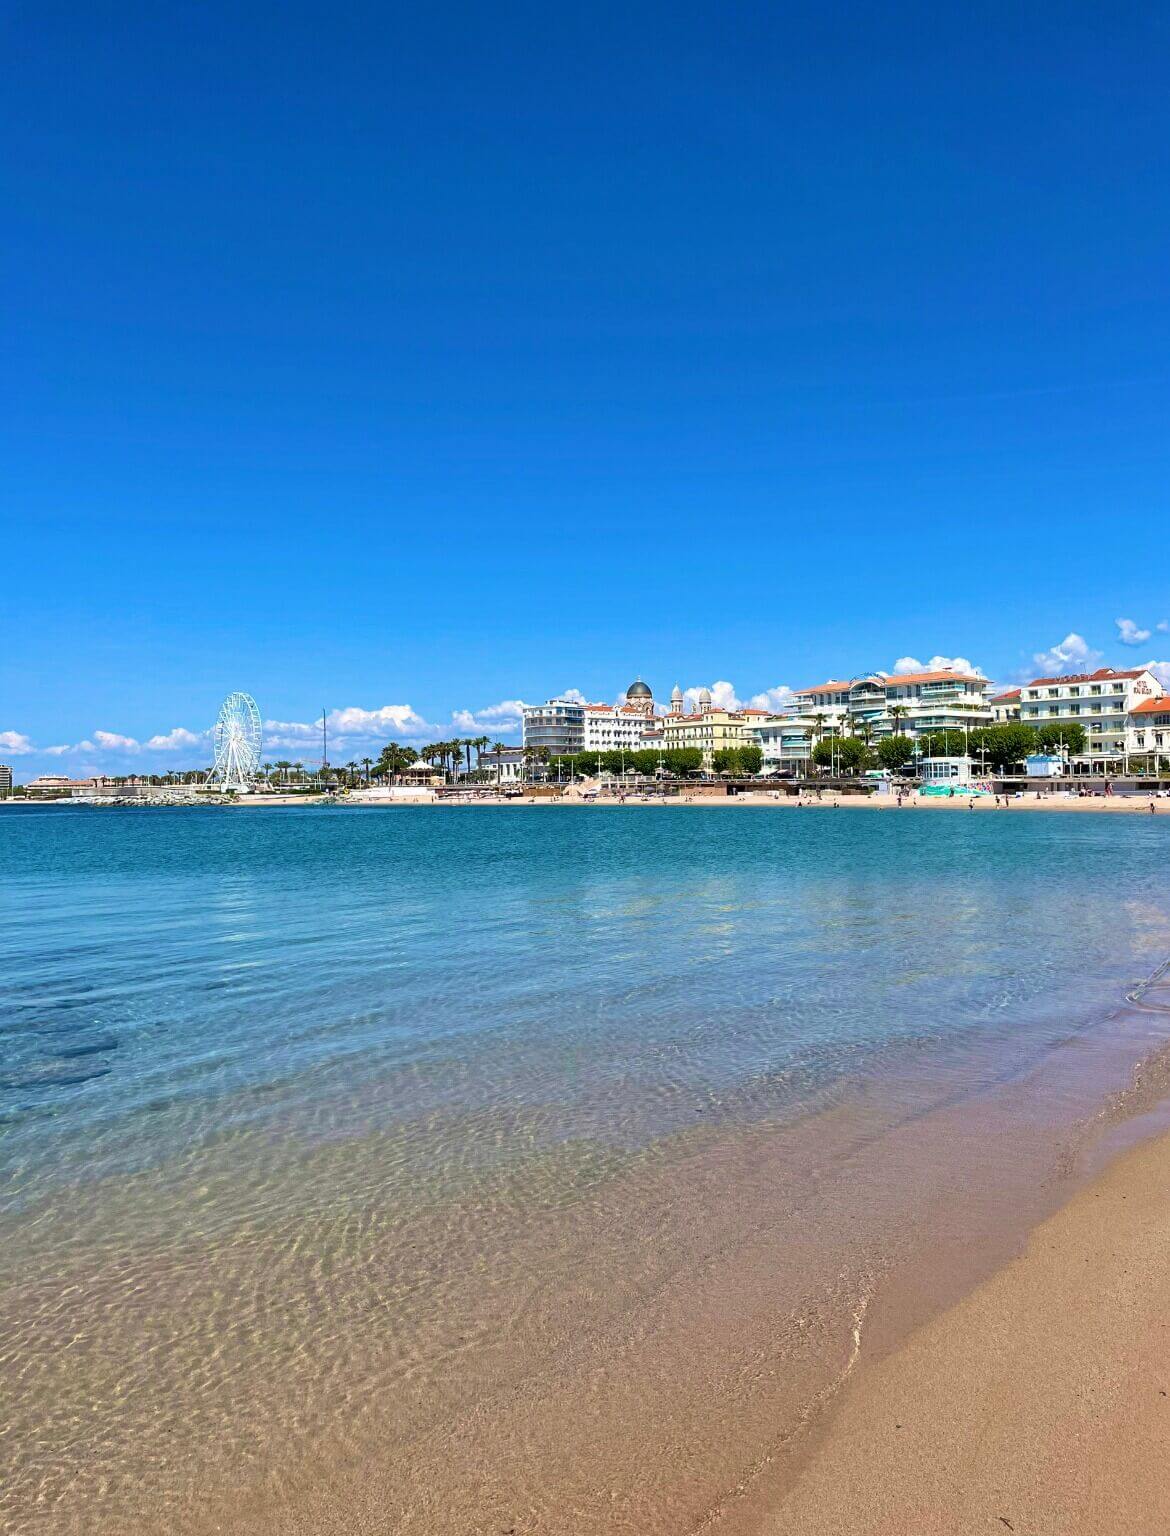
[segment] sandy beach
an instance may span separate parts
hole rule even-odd
[[[829,790],[797,797],[782,791],[761,790],[732,795],[699,791],[667,797],[629,795],[623,799],[613,795],[583,794],[579,789],[556,795],[505,796],[487,792],[437,794],[426,790],[391,796],[377,790],[357,790],[340,797],[292,795],[262,792],[245,796],[227,806],[214,801],[178,798],[162,808],[206,806],[229,809],[290,808],[329,805],[343,805],[388,808],[409,806],[452,807],[564,807],[614,809],[710,808],[845,809],[887,812],[917,811],[1014,814],[1022,812],[1054,812],[1170,815],[1170,799],[1159,799],[1155,794],[1075,796],[1064,793],[1028,792],[1017,798],[998,799],[990,795],[950,797],[907,795],[901,805],[890,795],[841,793]],[[159,809],[159,804],[109,801],[96,803],[98,809],[120,804],[137,809]],[[60,800],[40,802],[44,806],[96,805],[93,801]],[[14,799],[0,802],[0,806],[21,807],[27,802]]]
[[[816,1532],[820,1536],[967,1536],[974,1532],[1012,1531],[1030,1536],[1071,1536],[1162,1532],[1170,1528],[1170,1276],[1170,1135],[1133,1149],[1034,1231],[1025,1253],[921,1330],[888,1358],[858,1372],[802,1471],[760,1527],[761,1536]]]
[[[391,801],[356,792],[344,804],[388,805],[419,804],[468,807],[473,806],[573,807],[610,809],[715,808],[807,810],[845,809],[897,813],[914,811],[1011,814],[1041,812],[1170,815],[1170,801],[1150,795],[1079,796],[1029,792],[1018,798],[959,795],[953,797],[909,795],[900,804],[890,795],[843,794],[832,791],[798,797],[777,791],[755,791],[736,795],[703,794],[679,795],[665,798],[630,795],[623,799],[610,795],[588,798],[575,791],[560,796],[502,797],[493,795],[471,796],[427,796]],[[251,804],[296,804],[296,800],[280,800],[276,797],[257,797]]]

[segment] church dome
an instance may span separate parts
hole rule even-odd
[[[682,702],[683,696],[681,689],[676,682],[671,694],[671,698],[672,702]]]
[[[698,701],[700,705],[710,705],[712,701],[710,690],[704,687],[700,689],[698,696]]]
[[[626,700],[645,699],[652,699],[652,692],[648,685],[639,678],[626,690]]]

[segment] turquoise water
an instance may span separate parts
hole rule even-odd
[[[382,1529],[625,1529],[658,1536],[689,1530],[839,1384],[868,1301],[911,1257],[993,1231],[1007,1207],[1026,1212],[1064,1153],[1058,1139],[1167,1036],[1162,1004],[1112,1019],[1126,993],[1170,956],[1170,817],[695,808],[5,808],[0,819],[0,1529],[90,1536],[325,1529],[372,1497]],[[252,1523],[240,1523],[239,1493],[254,1495]]]
[[[0,1197],[10,1211],[56,1188],[150,1167],[240,1131],[330,1141],[394,1127],[432,1167],[475,1165],[505,1150],[584,1138],[631,1148],[708,1116],[790,1115],[912,1059],[927,1104],[936,1067],[969,1066],[972,1084],[1009,1069],[1100,1016],[1170,952],[1166,873],[1170,820],[1084,816],[877,816],[827,810],[314,808],[227,811],[40,807],[6,811],[0,819],[0,967],[6,997],[0,1039]]]

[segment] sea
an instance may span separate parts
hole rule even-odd
[[[1085,1174],[1119,1124],[1156,1113],[1170,1023],[1164,969],[1170,957],[1170,817],[709,806],[28,807],[0,810],[0,1531],[86,1533],[343,1530],[687,1533],[736,1516],[749,1529],[753,1499],[862,1360],[1020,1245],[1029,1227]]]

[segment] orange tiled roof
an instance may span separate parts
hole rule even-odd
[[[991,698],[990,702],[995,703],[1001,703],[1010,700],[1019,698],[1021,694],[1021,689],[1015,688],[996,695]]]
[[[950,680],[970,682],[985,681],[974,674],[962,673],[947,669],[908,674],[894,674],[887,677],[885,681],[887,687],[908,684],[916,684],[933,681],[946,681]]]
[[[849,691],[852,685],[849,681],[843,681],[830,680],[822,684],[796,691],[798,695],[818,693]]]
[[[1134,679],[1141,676],[1148,669],[1142,668],[1116,671],[1105,666],[1092,673],[1074,674],[1035,678],[1026,686],[1033,687],[1045,685],[1068,684],[1119,679]]]
[[[1163,694],[1149,699],[1144,700],[1129,711],[1131,715],[1141,715],[1157,713],[1170,713],[1170,695]]]

